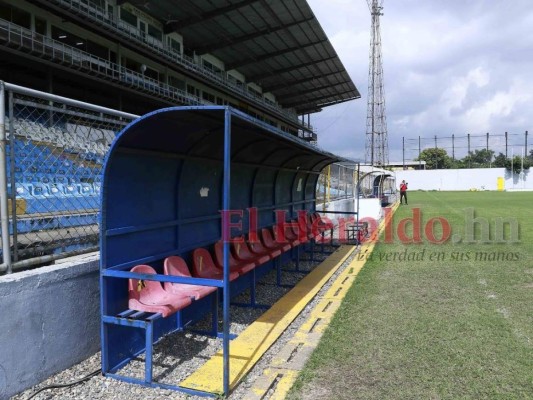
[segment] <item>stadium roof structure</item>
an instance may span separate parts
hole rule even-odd
[[[127,2],[165,23],[165,34],[175,31],[183,36],[187,47],[199,54],[211,53],[224,62],[227,70],[236,69],[247,77],[248,81],[258,83],[264,91],[273,93],[284,108],[294,108],[299,115],[316,112],[327,106],[359,98],[359,93],[306,0],[172,0],[164,1],[130,0]],[[119,5],[126,1],[118,0]]]

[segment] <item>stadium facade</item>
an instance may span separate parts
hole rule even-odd
[[[229,105],[281,130],[311,141],[316,140],[316,133],[311,126],[309,115],[326,106],[361,97],[306,1],[222,0],[213,2],[186,0],[153,1],[87,0],[1,0],[0,5],[0,78],[4,81],[140,115],[153,110],[171,105]]]
[[[306,1],[222,0],[216,2],[175,0],[161,1],[81,0],[0,0],[0,81],[105,108],[102,112],[69,105],[55,98],[35,97],[23,90],[13,93],[9,86],[6,96],[6,171],[8,204],[0,205],[10,218],[9,225],[1,228],[12,236],[12,258],[0,264],[0,273],[47,262],[85,251],[97,250],[98,203],[103,160],[116,133],[137,116],[165,107],[184,105],[228,105],[247,114],[269,128],[312,142],[317,141],[317,134],[311,125],[310,115],[327,106],[361,97]],[[3,248],[10,247],[6,234]]]
[[[361,97],[309,6],[305,0],[168,0],[164,1],[80,0],[0,0],[0,87],[5,105],[0,151],[0,213],[2,217],[2,259],[0,274],[50,262],[71,255],[98,249],[99,202],[104,158],[115,135],[136,117],[164,107],[184,105],[228,105],[250,116],[254,123],[278,137],[293,136],[309,142],[317,141],[317,133],[311,125],[310,115],[325,107]],[[66,261],[64,265],[25,272],[20,280],[9,274],[1,276],[5,297],[0,313],[7,316],[0,325],[0,341],[5,344],[0,353],[0,395],[13,394],[97,352],[99,323],[97,265],[90,254],[85,261]],[[263,152],[262,161],[277,150],[255,147],[245,153],[252,159]],[[311,182],[304,194],[313,200],[315,194]],[[291,137],[289,141],[297,147],[303,143]],[[28,319],[27,315],[36,315],[43,323]],[[22,360],[17,353],[20,348],[27,349]],[[291,174],[303,174],[295,164]],[[307,152],[319,152],[312,146],[307,146]],[[296,183],[286,176],[279,181]],[[284,196],[291,191],[279,190]]]

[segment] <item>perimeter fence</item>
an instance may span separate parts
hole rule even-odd
[[[507,158],[515,156],[525,156],[529,155],[530,147],[528,143],[528,130],[522,133],[508,132],[497,134],[486,133],[484,134],[469,134],[445,136],[441,136],[410,138],[403,137],[402,144],[403,165],[416,164],[419,160],[420,155],[425,149],[434,148],[444,149],[452,160],[460,160],[477,150],[485,150],[494,152],[494,157],[501,153]],[[491,166],[489,161],[487,167]]]
[[[0,175],[1,252],[3,261],[0,267],[0,272],[7,272],[42,264],[77,254],[98,250],[99,223],[99,201],[103,163],[107,151],[116,134],[138,116],[53,95],[6,83],[0,82]]]

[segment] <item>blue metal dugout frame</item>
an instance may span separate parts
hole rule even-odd
[[[342,159],[272,127],[230,107],[213,106],[173,107],[154,111],[132,122],[117,135],[106,158],[101,195],[100,260],[102,371],[106,375],[148,386],[169,388],[199,395],[210,394],[151,381],[151,354],[146,356],[146,377],[144,381],[119,375],[115,372],[145,350],[145,340],[138,328],[144,328],[154,343],[165,334],[183,329],[202,312],[206,312],[206,305],[200,301],[167,318],[152,318],[149,325],[128,320],[128,278],[221,287],[223,295],[223,379],[224,395],[229,394],[230,286],[229,256],[230,252],[228,240],[224,240],[224,280],[216,280],[162,275],[162,262],[167,256],[178,255],[188,261],[193,249],[209,246],[221,238],[229,240],[233,228],[238,236],[252,226],[245,212],[240,229],[230,222],[231,214],[219,210],[244,210],[254,206],[258,211],[258,229],[274,225],[274,210],[285,210],[293,217],[299,210],[314,211],[316,202],[315,189],[319,174],[324,167]],[[131,273],[129,269],[138,264],[148,264],[156,269],[157,275]]]

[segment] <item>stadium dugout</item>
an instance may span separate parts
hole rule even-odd
[[[273,226],[280,211],[287,213],[287,221],[294,221],[300,211],[315,212],[316,184],[320,173],[325,166],[342,159],[256,121],[231,107],[207,107],[174,107],[153,112],[131,123],[116,138],[105,163],[102,192],[101,257],[102,359],[104,374],[131,382],[196,393],[191,389],[152,382],[151,344],[167,333],[182,329],[209,311],[208,297],[175,301],[167,296],[158,300],[156,290],[164,297],[160,282],[216,288],[222,292],[223,314],[224,393],[229,391],[229,309],[231,296],[246,287],[251,278],[254,283],[274,266],[274,249],[265,252],[269,257],[260,261],[258,256],[251,268],[232,268],[229,238],[245,235],[249,239],[254,233]],[[145,380],[120,376],[116,372],[142,351],[146,351]],[[201,270],[210,263],[208,250],[198,254],[198,250],[212,248],[223,237],[222,275],[204,275]],[[318,236],[311,229],[301,236],[312,224],[305,221],[296,239],[278,240],[278,244],[292,244],[282,251],[290,260],[290,248],[304,245]],[[167,257],[180,256],[191,269],[193,277],[165,275]],[[219,210],[243,210],[241,224],[231,220],[231,214]],[[147,286],[149,299],[139,309],[138,299]],[[246,217],[246,210],[256,207],[258,220]],[[212,310],[216,308],[217,293],[211,293],[215,299]],[[263,235],[262,245],[269,246]],[[213,329],[216,336],[216,316]],[[189,293],[184,297],[196,297]]]
[[[253,127],[250,137],[265,137],[265,144],[256,143],[234,155],[232,185],[241,180],[251,189],[251,177],[254,173],[253,202],[250,193],[232,192],[232,201],[244,206],[264,200],[264,206],[278,204],[284,196],[310,196],[312,177],[302,178],[303,192],[282,189],[273,199],[273,182],[286,188],[292,185],[290,148],[316,155],[323,153],[294,139],[316,142],[318,132],[311,125],[311,114],[330,106],[361,97],[358,91],[306,0],[226,0],[207,2],[188,0],[149,1],[143,0],[0,0],[0,82],[0,94],[5,102],[5,117],[0,123],[0,136],[10,141],[0,149],[6,156],[0,166],[5,201],[1,202],[3,248],[0,275],[98,250],[98,203],[104,159],[114,135],[135,117],[169,106],[230,106],[233,123]],[[25,272],[23,280],[3,276],[14,294],[2,309],[6,318],[0,339],[7,349],[26,348],[26,357],[0,353],[0,363],[9,372],[5,394],[9,397],[98,352],[97,268],[88,255],[43,269]],[[179,206],[197,196],[200,215],[190,213],[164,222],[145,220],[147,212],[127,216],[135,225],[110,227],[100,243],[123,243],[122,251],[138,258],[155,231],[176,230],[174,248],[165,237],[155,255],[179,249],[190,265],[189,253],[202,231],[205,243],[215,238],[219,223],[205,212],[218,213],[222,203],[222,168],[208,181],[205,171],[215,161],[222,164],[221,139],[210,144],[211,136],[200,132],[206,143],[197,143],[202,158],[211,150],[213,160],[198,158],[198,172],[181,174]],[[128,176],[132,171],[142,176],[142,170],[125,171],[117,185],[129,194],[116,198],[132,203],[147,200],[149,186],[139,185]],[[129,277],[111,277],[111,273],[124,274],[134,267],[119,259],[105,259],[104,283],[127,289]],[[183,153],[149,166],[148,147],[143,149],[145,171],[157,170],[163,163],[191,166],[195,158]],[[62,324],[42,324],[42,330],[19,330],[15,337],[9,333],[28,322],[28,313],[48,321],[62,315]],[[274,265],[273,260],[244,273],[232,281],[232,291],[251,287],[247,279]],[[212,294],[195,287],[193,308],[202,306],[209,313]],[[179,312],[154,324],[156,339],[172,320],[177,323]],[[154,215],[161,217],[168,209],[159,209],[158,196],[165,197],[171,193],[152,191]],[[15,285],[18,280],[31,289],[32,302],[24,302],[24,292]],[[288,148],[285,168],[280,166],[284,152],[276,152],[274,141]],[[135,349],[145,348],[139,333],[128,337]],[[126,306],[124,298],[110,297],[109,308]],[[272,216],[271,211],[259,210],[259,227]],[[286,212],[311,207],[312,202],[292,205]],[[162,260],[144,261],[163,273]],[[300,246],[294,243],[292,250],[274,249],[295,256]],[[131,153],[112,153],[113,163]],[[198,189],[194,184],[196,178],[206,179],[206,184]],[[53,351],[66,348],[75,337],[76,343],[70,351]],[[149,132],[146,147],[159,132]],[[127,231],[133,227],[146,226],[144,232]],[[242,133],[234,133],[232,151]],[[161,177],[152,176],[155,182],[167,178],[164,168]],[[53,352],[53,356],[43,358],[41,349]],[[47,277],[54,290],[40,283]],[[242,225],[246,228],[248,213],[244,213]],[[120,360],[108,358],[112,368]],[[154,149],[154,160],[160,156],[160,149]],[[103,219],[109,216],[110,209],[104,209]],[[150,285],[143,278],[136,283]],[[185,190],[187,180],[193,186]]]

